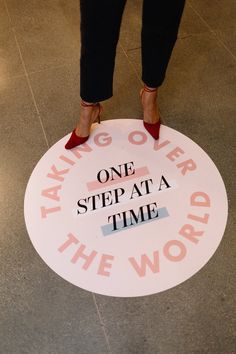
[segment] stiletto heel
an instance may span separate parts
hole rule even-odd
[[[161,120],[162,119],[159,119],[158,122],[154,123],[148,123],[144,121],[143,120],[143,124],[145,128],[156,141],[159,137],[160,128]],[[149,89],[145,84],[144,86],[140,91],[140,97],[142,100],[142,96],[144,91],[149,92],[156,92],[157,90],[157,88]]]
[[[88,140],[89,136],[89,135],[85,137],[78,136],[76,133],[76,127],[72,132],[70,137],[68,141],[65,146],[66,149],[71,149],[77,146],[82,144]],[[86,107],[94,106],[98,105],[99,109],[98,115],[94,121],[93,123],[97,121],[98,121],[99,125],[101,121],[100,115],[103,110],[103,108],[101,104],[99,102],[95,103],[88,104],[81,100],[81,106]]]

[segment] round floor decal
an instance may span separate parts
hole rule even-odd
[[[202,268],[215,252],[223,236],[227,219],[228,207],[226,190],[220,174],[213,162],[205,152],[189,138],[174,129],[161,125],[159,140],[155,141],[144,128],[141,120],[129,119],[121,119],[102,122],[93,126],[89,139],[86,143],[71,150],[66,150],[64,146],[70,134],[59,141],[48,150],[35,167],[26,188],[24,210],[27,229],[31,240],[36,250],[49,267],[66,280],[84,289],[104,295],[126,297],[141,296],[160,292],[173,287],[189,278]]]

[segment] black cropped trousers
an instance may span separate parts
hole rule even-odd
[[[80,29],[81,37],[80,60],[80,95],[82,99],[88,102],[96,102],[105,100],[113,96],[113,78],[115,63],[116,49],[119,37],[122,17],[126,2],[126,0],[80,0]],[[179,27],[185,3],[185,0],[143,0],[142,7],[141,51],[142,69],[142,80],[148,87],[158,87],[163,83],[165,76],[169,60],[176,41]]]

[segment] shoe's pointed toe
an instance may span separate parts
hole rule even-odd
[[[160,127],[161,123],[161,119],[159,118],[158,122],[154,123],[148,123],[143,120],[143,124],[145,128],[152,137],[156,140],[160,139],[159,138]],[[156,88],[151,88],[144,85],[144,86],[140,91],[140,96],[142,101],[142,99],[143,93],[146,92],[153,93],[157,92],[158,87]]]
[[[69,139],[65,145],[65,149],[69,149],[68,150],[73,148],[77,146],[82,144],[88,140],[88,136],[84,137],[80,137],[76,135],[75,130],[76,129],[74,129]]]
[[[154,139],[157,140],[159,139],[160,125],[160,119],[157,123],[151,124],[153,123],[148,123],[143,121],[143,124],[145,128]]]
[[[71,149],[86,142],[89,138],[89,135],[84,137],[83,137],[76,135],[76,127],[71,134],[71,135],[69,139],[65,145],[65,149]],[[90,103],[92,104],[85,103],[82,99],[81,102],[81,106],[85,107],[98,106],[99,108],[98,117],[96,118],[98,121],[99,124],[101,119],[100,116],[100,115],[103,109],[102,105],[98,102],[99,103]]]

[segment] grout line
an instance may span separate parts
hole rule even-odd
[[[139,75],[135,67],[131,61],[130,60],[125,50],[121,44],[122,43],[119,43],[119,47],[122,49],[123,53],[126,57],[129,63],[129,64],[132,68],[138,79],[141,84],[143,84],[143,83],[140,77],[139,76]]]
[[[200,14],[193,6],[190,2],[189,5],[192,9],[199,17],[203,23],[207,26],[211,33],[215,36],[217,40],[225,49],[234,59],[235,60],[236,60],[236,56],[234,54],[227,46],[219,37],[217,34],[218,33],[214,30],[212,28],[208,23]]]
[[[49,143],[46,134],[43,124],[38,107],[36,101],[33,91],[30,81],[23,58],[19,44],[16,35],[14,27],[13,30],[12,28],[15,37],[15,41],[19,52],[22,63],[25,73],[25,74],[27,81],[31,94],[33,101],[37,114],[43,133],[48,149],[49,149]]]
[[[14,26],[12,26],[12,23],[6,0],[4,0],[4,3],[9,20],[9,21],[11,25],[11,29],[14,35],[15,41],[20,57],[21,61],[24,71],[25,75],[28,85],[33,101],[39,121],[40,125],[42,129],[43,133],[46,143],[46,144],[49,149],[49,143],[46,134],[43,124],[38,107],[36,101],[33,91],[30,81],[29,77],[23,58],[19,43],[16,35]]]
[[[108,353],[108,354],[112,354],[112,353],[109,341],[108,336],[105,329],[105,325],[104,323],[98,307],[95,295],[93,292],[92,295],[94,302],[97,312],[99,319],[104,335],[107,347]]]
[[[135,47],[127,49],[127,53],[129,51],[138,50],[136,49],[141,49],[141,46],[137,46],[139,47]]]
[[[67,63],[56,65],[49,66],[42,69],[34,70],[35,71],[30,71],[28,74],[29,76],[43,72],[50,70],[61,68],[67,67],[73,65],[73,61],[68,61],[68,63]]]
[[[11,25],[12,27],[12,23],[10,15],[6,1],[7,0],[3,0],[6,11],[8,16],[9,22]]]

